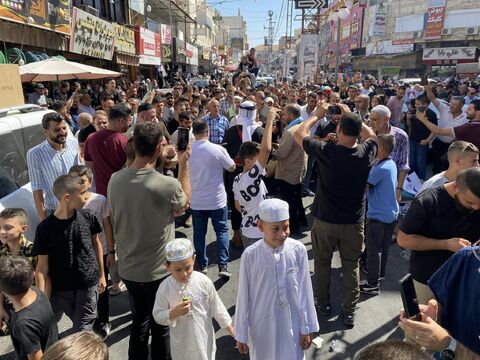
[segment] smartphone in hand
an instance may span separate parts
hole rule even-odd
[[[184,151],[187,149],[189,142],[189,134],[190,130],[187,128],[179,127],[178,130],[178,136],[177,149],[180,151]]]
[[[407,318],[417,321],[421,321],[421,315],[416,292],[414,285],[412,274],[408,274],[400,280],[401,290],[401,295],[403,303],[404,310]]]

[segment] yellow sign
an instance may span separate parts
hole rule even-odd
[[[0,108],[4,108],[8,107],[24,105],[24,98],[22,86],[19,71],[18,65],[14,64],[0,64]]]
[[[115,28],[115,47],[117,52],[119,52],[132,55],[136,55],[135,40],[135,33],[133,30],[117,24],[114,24]]]

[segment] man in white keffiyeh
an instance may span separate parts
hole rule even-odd
[[[236,125],[242,125],[242,142],[248,141],[252,141],[252,135],[256,129],[260,126],[256,121],[257,108],[255,103],[251,101],[245,101],[240,104],[239,114],[236,119]]]

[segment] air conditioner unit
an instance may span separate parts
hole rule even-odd
[[[441,32],[442,37],[443,36],[447,36],[452,35],[453,31],[453,29],[451,28],[443,28]]]
[[[479,34],[480,27],[470,27],[466,29],[466,31],[467,35],[475,35]]]
[[[415,38],[419,38],[423,37],[423,31],[415,31],[414,30],[413,35],[414,40]]]
[[[78,8],[96,17],[99,17],[99,10],[95,8],[88,5],[80,5],[82,6],[78,6]]]

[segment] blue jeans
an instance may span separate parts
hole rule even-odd
[[[419,141],[414,140],[410,140],[410,152],[409,159],[410,169],[416,173],[420,179],[425,180],[426,174],[426,165],[427,153],[429,146],[427,145],[421,145]]]
[[[207,233],[208,221],[210,217],[217,237],[217,249],[218,263],[219,267],[226,266],[228,262],[229,258],[228,223],[228,208],[226,205],[224,208],[213,210],[191,210],[192,214],[194,243],[197,259],[197,263],[200,268],[208,265],[208,259],[206,253],[206,245],[205,238]]]

